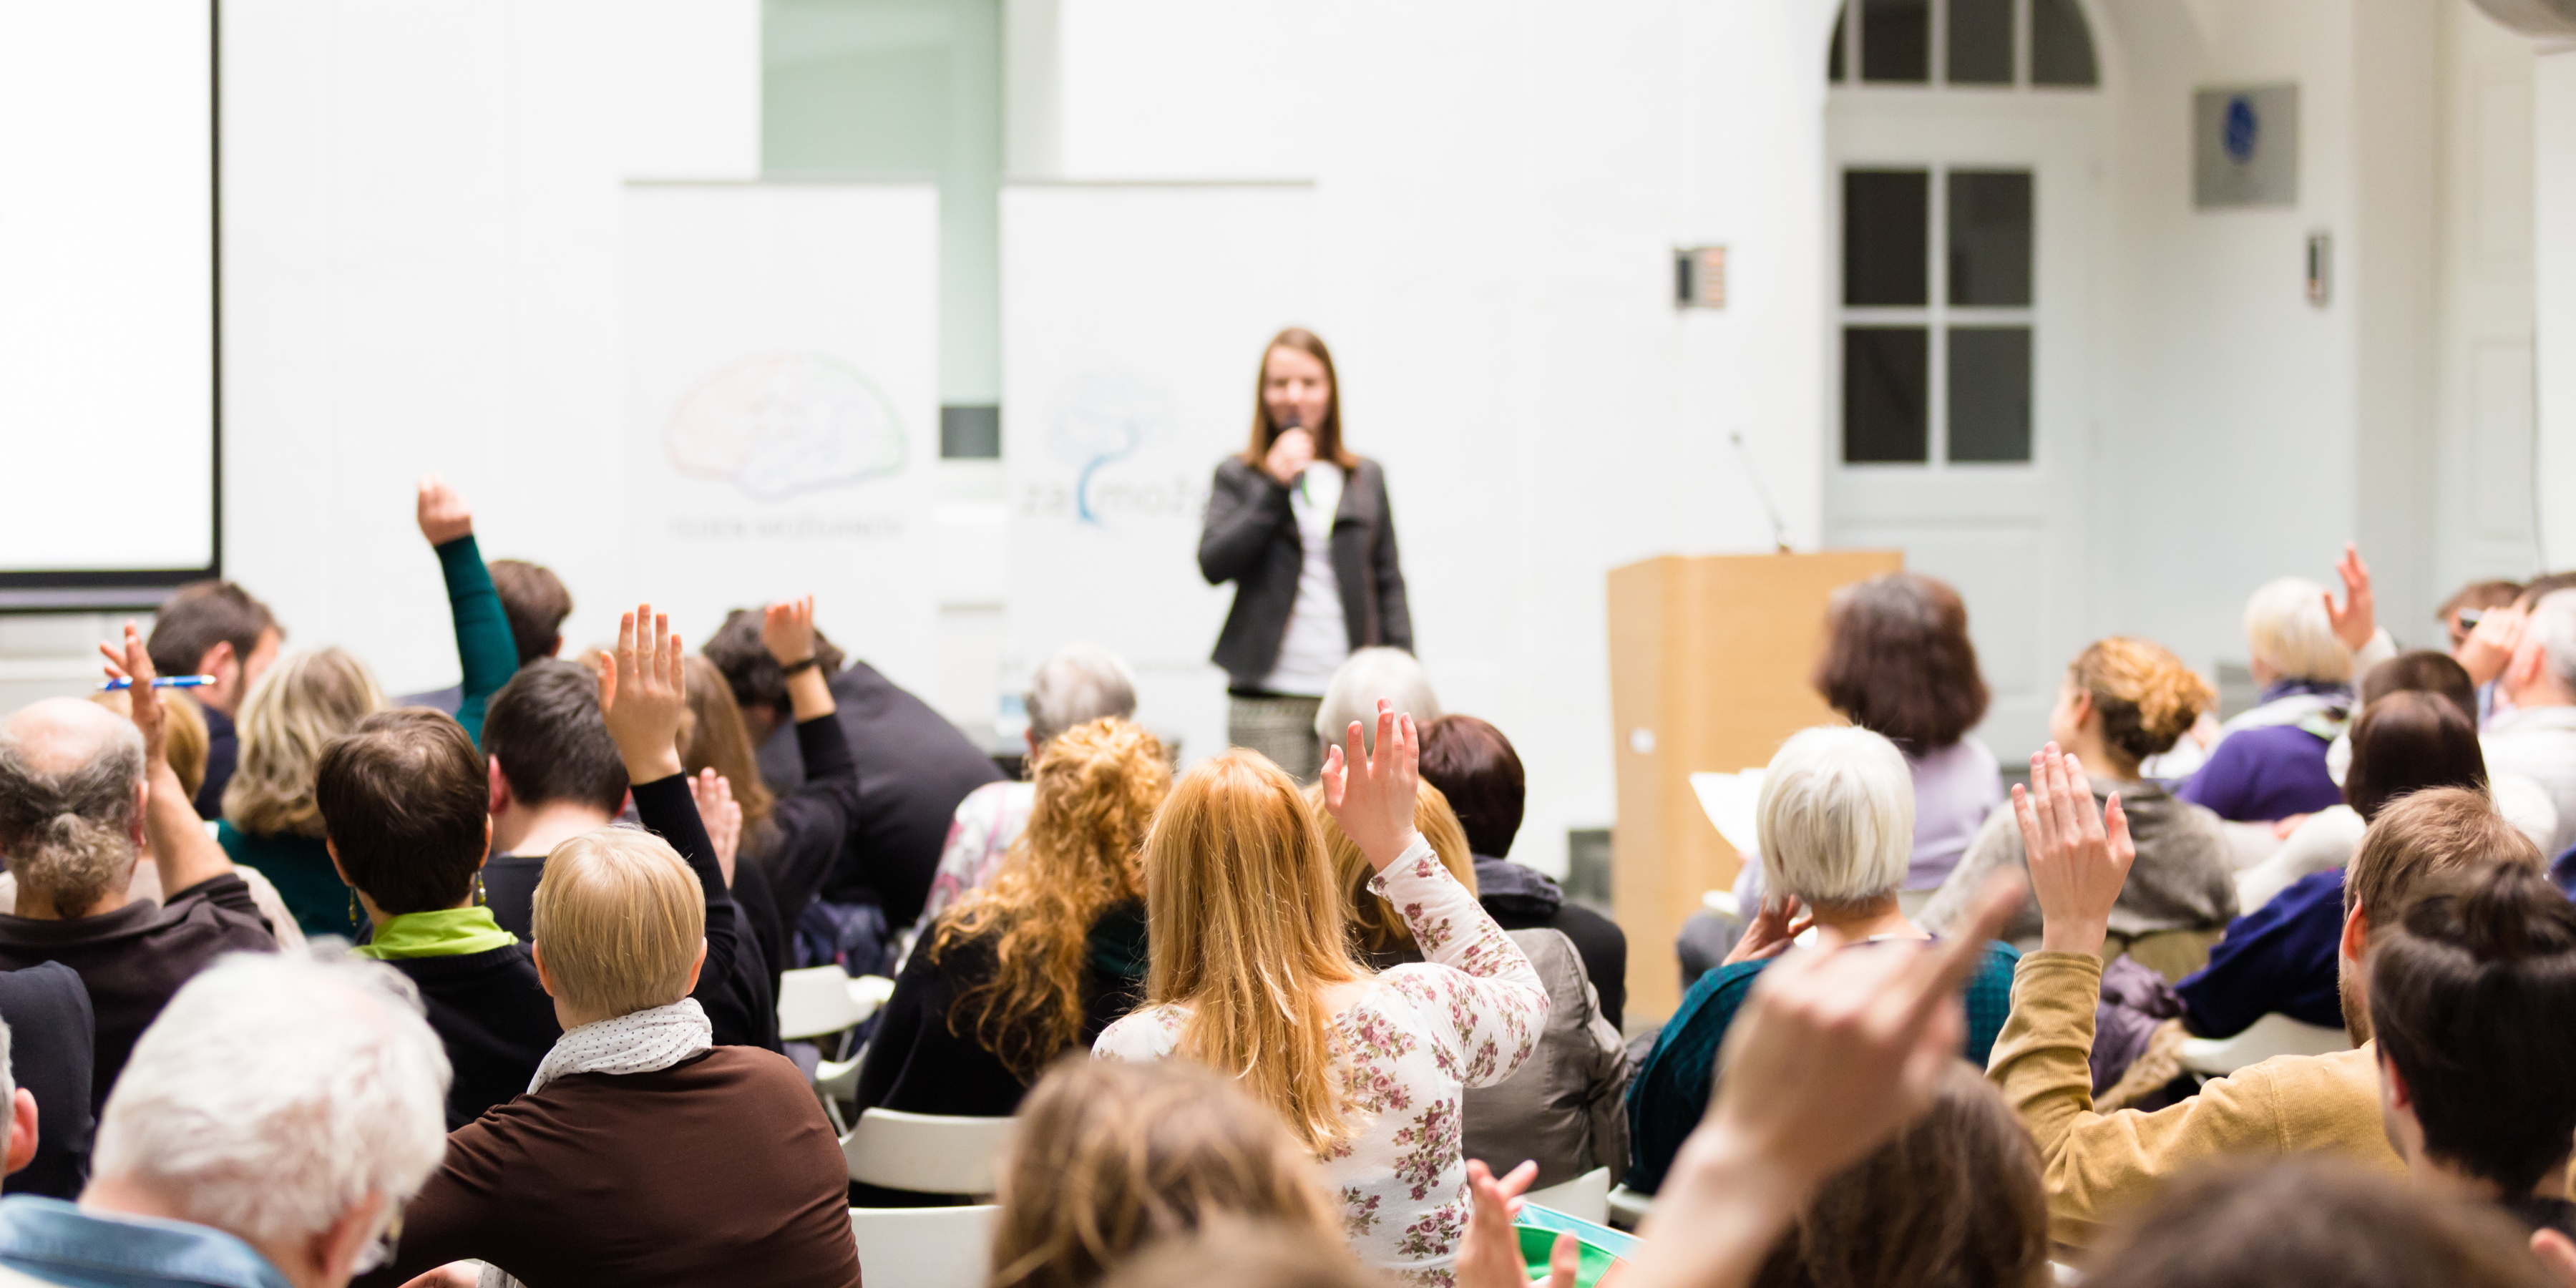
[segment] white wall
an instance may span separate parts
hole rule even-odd
[[[1603,577],[1611,566],[1666,551],[1767,550],[1770,530],[1725,443],[1741,429],[1802,543],[1818,533],[1816,430],[1821,382],[1821,66],[1832,6],[1820,0],[1758,5],[1626,4],[1202,5],[1179,0],[1026,0],[1011,7],[1013,166],[1052,167],[1030,179],[1313,179],[1318,304],[1307,317],[1336,348],[1352,444],[1387,466],[1421,654],[1448,708],[1490,717],[1512,735],[1530,770],[1530,811],[1515,857],[1561,872],[1567,827],[1608,825],[1612,812]],[[1707,241],[1733,247],[1732,303],[1725,312],[1684,317],[1670,305],[1670,249]],[[1042,653],[1052,632],[1014,608],[1013,636]],[[1244,388],[1245,416],[1258,353],[1246,348],[1225,376]],[[1216,261],[1203,289],[1221,299],[1227,274]]]
[[[2558,568],[2576,566],[2576,515],[2570,512],[2569,498],[2576,497],[2576,49],[2562,49],[2537,59],[2533,97],[2535,130],[2537,341],[2540,460],[2538,485],[2543,502],[2542,524],[2549,565]]]

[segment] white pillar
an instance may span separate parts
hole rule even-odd
[[[2543,54],[2535,63],[2535,347],[2540,537],[2550,570],[2576,565],[2576,47]]]

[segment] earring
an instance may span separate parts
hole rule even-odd
[[[475,905],[482,906],[487,904],[488,900],[482,875],[479,868],[474,875],[473,882],[473,897]]]
[[[362,924],[362,912],[354,887],[350,892],[348,911],[349,923],[353,929]]]

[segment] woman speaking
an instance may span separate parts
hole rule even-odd
[[[1217,466],[1197,557],[1208,583],[1236,582],[1236,595],[1212,656],[1230,680],[1229,741],[1264,753],[1299,781],[1313,781],[1322,763],[1314,722],[1331,676],[1354,649],[1370,646],[1412,647],[1409,612],[1382,470],[1344,446],[1334,367],[1324,341],[1303,328],[1289,328],[1271,339],[1262,361],[1249,446]]]

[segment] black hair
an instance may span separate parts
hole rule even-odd
[[[629,785],[626,770],[598,706],[598,678],[580,665],[556,659],[541,659],[525,666],[491,698],[483,728],[482,750],[498,765],[516,797],[531,806],[561,800],[593,806],[612,813],[620,808]]]

